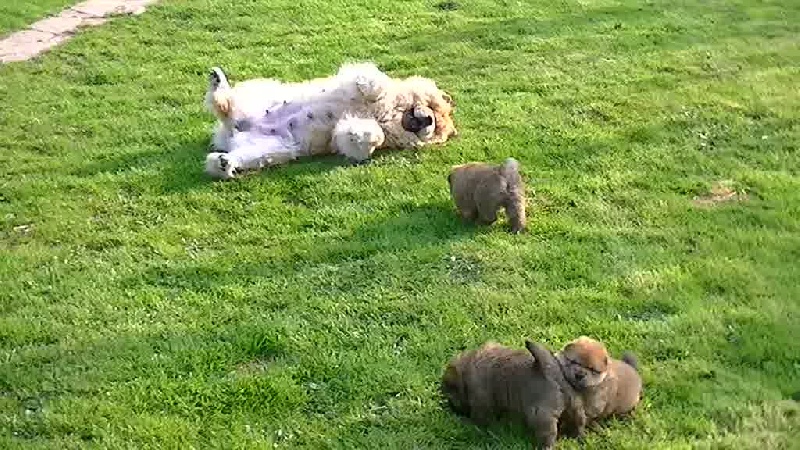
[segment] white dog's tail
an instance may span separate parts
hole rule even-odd
[[[209,77],[209,84],[205,99],[207,108],[221,120],[227,119],[232,110],[231,99],[231,87],[228,81],[227,77],[222,69],[218,67],[213,67],[210,72]]]

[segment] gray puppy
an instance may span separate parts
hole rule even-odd
[[[483,225],[492,225],[497,219],[497,213],[501,208],[505,209],[513,233],[518,233],[524,230],[526,225],[526,206],[525,185],[519,171],[519,164],[514,158],[507,158],[503,164],[495,165],[479,162],[472,162],[452,167],[448,179],[449,188],[451,197],[463,219],[476,222]]]
[[[583,432],[585,420],[580,399],[566,382],[554,355],[539,344],[526,340],[526,350],[512,349],[490,341],[476,349],[465,352],[451,359],[444,372],[441,385],[442,392],[452,409],[457,413],[469,418],[479,425],[486,425],[491,420],[507,415],[523,421],[541,448],[552,449],[562,428],[580,436]]]

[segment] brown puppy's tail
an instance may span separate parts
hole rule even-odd
[[[638,361],[635,355],[631,352],[624,352],[621,358],[623,362],[624,362],[633,368],[638,372]]]
[[[206,106],[215,116],[221,120],[227,119],[231,113],[232,108],[231,87],[223,70],[218,67],[213,67],[210,72],[209,77],[209,83],[205,99]]]
[[[524,230],[526,226],[525,188],[524,183],[519,172],[519,163],[513,158],[507,158],[500,167],[500,173],[506,181],[508,197],[505,207],[508,218],[512,228],[512,233],[518,233]]]

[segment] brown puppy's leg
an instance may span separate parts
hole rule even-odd
[[[524,198],[518,198],[521,196],[514,195],[510,195],[508,200],[506,201],[505,208],[507,216],[511,225],[511,229],[512,233],[520,233],[525,229],[526,223],[526,215]]]
[[[488,425],[492,417],[490,411],[490,399],[488,393],[480,389],[468,391],[469,415],[470,419],[477,424],[483,426]]]
[[[478,223],[485,225],[490,225],[494,223],[497,219],[497,203],[495,199],[490,197],[488,198],[482,198],[478,199],[477,205],[478,211]]]
[[[585,414],[585,412],[581,406],[576,405],[573,400],[567,408],[569,412],[564,420],[560,425],[561,433],[566,436],[581,440],[585,435],[586,424],[587,420]]]
[[[505,208],[511,227],[513,233],[518,233],[524,230],[526,225],[525,196],[525,187],[524,182],[520,174],[519,164],[514,158],[508,158],[500,167],[500,173],[505,181],[505,186],[506,198],[503,199],[503,205]]]
[[[504,203],[507,196],[505,189],[505,184],[500,177],[493,175],[490,179],[484,180],[477,188],[475,195],[475,203],[478,210],[479,222],[484,225],[490,225],[496,222],[498,210]]]
[[[461,216],[464,221],[470,222],[474,222],[478,214],[477,210],[474,208],[465,207],[459,212],[461,212]]]
[[[547,450],[554,449],[558,434],[558,424],[557,417],[554,417],[552,411],[545,411],[534,408],[526,414],[526,424],[529,430],[534,433],[538,446],[533,447]]]
[[[498,213],[495,212],[491,213],[481,213],[478,220],[478,223],[482,225],[488,226],[493,224],[497,219],[497,214]]]

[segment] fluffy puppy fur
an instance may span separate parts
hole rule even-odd
[[[451,197],[463,219],[483,225],[492,225],[497,219],[497,213],[501,208],[505,209],[513,233],[518,233],[524,230],[526,225],[526,205],[525,185],[519,171],[519,164],[514,158],[509,158],[499,165],[493,165],[481,162],[472,162],[452,167],[448,180]]]
[[[613,416],[624,416],[630,414],[641,400],[643,386],[635,356],[629,352],[624,353],[621,361],[611,358],[604,344],[587,336],[582,336],[567,344],[556,356],[566,379],[580,396],[585,409],[586,418],[588,422]]]
[[[491,341],[476,349],[464,352],[450,360],[442,377],[441,390],[452,410],[483,426],[492,420],[505,416],[522,419],[540,447],[548,449],[555,445],[560,428],[583,430],[584,421],[579,396],[573,395],[569,386],[562,385],[557,380],[561,375],[557,362],[552,354],[540,344],[526,341],[526,350],[512,349]]]
[[[218,119],[212,142],[215,151],[206,156],[206,170],[210,175],[221,178],[232,178],[240,172],[288,162],[302,156],[338,153],[355,162],[367,162],[375,150],[384,148],[405,149],[443,143],[457,134],[453,119],[454,103],[450,95],[439,89],[434,81],[423,77],[391,78],[372,63],[343,64],[335,75],[305,81],[293,82],[262,78],[253,79],[231,85],[222,68],[212,68],[204,105]]]

